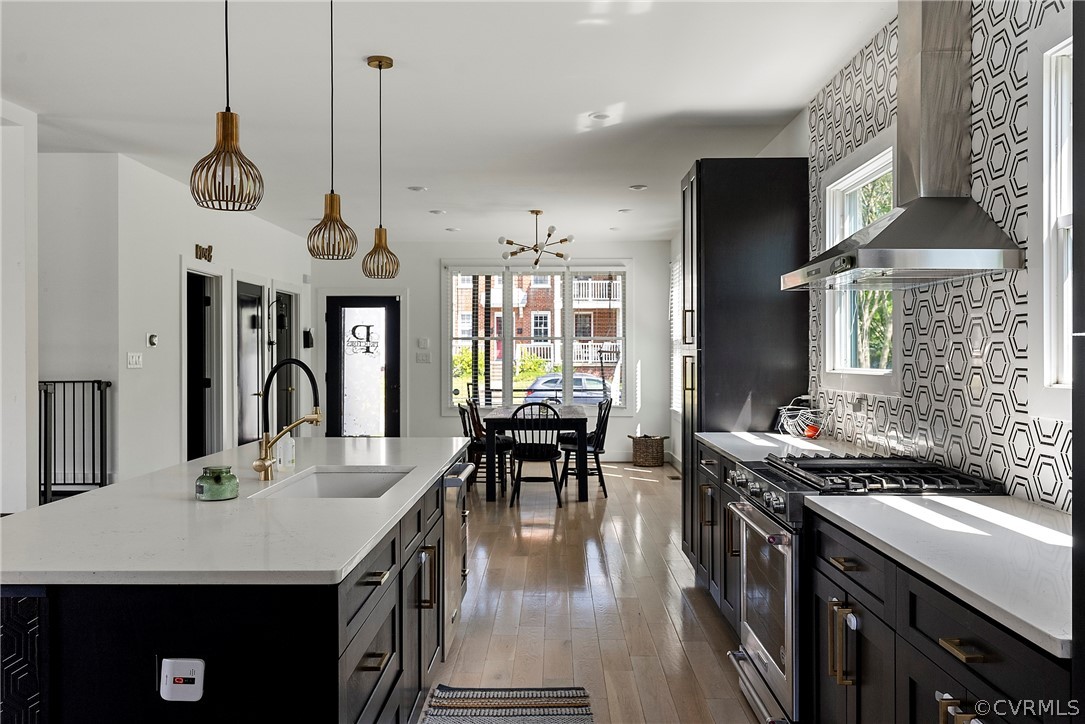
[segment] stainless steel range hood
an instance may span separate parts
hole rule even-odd
[[[897,135],[894,156],[895,207],[890,213],[852,235],[798,269],[781,276],[781,290],[907,288],[950,279],[1024,268],[1024,252],[970,196],[970,137],[969,133],[971,25],[969,1],[903,0],[898,3],[898,74]]]

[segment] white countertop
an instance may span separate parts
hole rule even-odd
[[[258,444],[254,443],[0,518],[0,584],[337,584],[402,517],[467,446],[468,438],[453,438],[297,438],[295,472],[276,471],[274,481],[260,482],[250,463],[258,456]],[[316,465],[377,465],[414,466],[414,470],[378,499],[273,498],[248,499],[250,495]],[[224,501],[196,501],[194,484],[204,465],[229,464],[239,479],[239,497]]]
[[[695,434],[695,438],[703,442],[722,454],[737,462],[749,462],[763,460],[769,453],[781,456],[792,455],[821,455],[870,454],[852,444],[829,438],[808,439],[778,433],[764,432],[700,432]]]
[[[861,497],[835,496],[806,496],[805,506],[1056,657],[1071,657],[1072,624],[1072,520],[1071,515],[1012,496],[905,496],[877,495]]]

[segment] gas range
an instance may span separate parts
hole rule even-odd
[[[815,456],[779,456],[771,454],[763,461],[738,464],[728,475],[727,482],[738,490],[743,498],[777,519],[795,528],[801,528],[805,495],[865,495],[884,494],[907,495],[1004,495],[1005,491],[1002,484],[952,469],[945,466],[911,457]]]

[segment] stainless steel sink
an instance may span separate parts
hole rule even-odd
[[[251,498],[377,498],[382,496],[414,469],[414,467],[392,466],[379,466],[316,466],[302,471],[248,497]]]

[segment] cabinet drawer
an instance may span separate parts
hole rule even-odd
[[[428,531],[442,514],[444,502],[444,497],[443,478],[434,483],[423,497],[423,511],[425,530]]]
[[[399,597],[394,586],[392,591],[381,597],[339,660],[340,692],[339,721],[343,724],[373,721],[389,699],[402,667],[399,624]]]
[[[384,593],[395,588],[400,566],[399,527],[395,526],[338,586],[339,634],[339,652],[343,651],[347,644],[356,634],[362,623]]]
[[[814,517],[813,553],[816,568],[847,589],[849,594],[866,605],[871,611],[884,620],[893,620],[893,591],[896,567],[893,562],[869,546],[839,528],[819,517]]]
[[[1055,659],[987,619],[956,599],[901,569],[898,579],[898,633],[948,673],[975,691],[991,687],[1012,700],[1025,699],[1067,700],[1070,694],[1069,664]]]
[[[719,454],[701,442],[696,442],[696,459],[697,471],[711,478],[713,482],[719,482],[721,473],[721,463]]]
[[[401,554],[401,560],[407,560],[422,542],[428,530],[424,508],[428,498],[428,495],[417,501],[406,515],[400,520]]]

